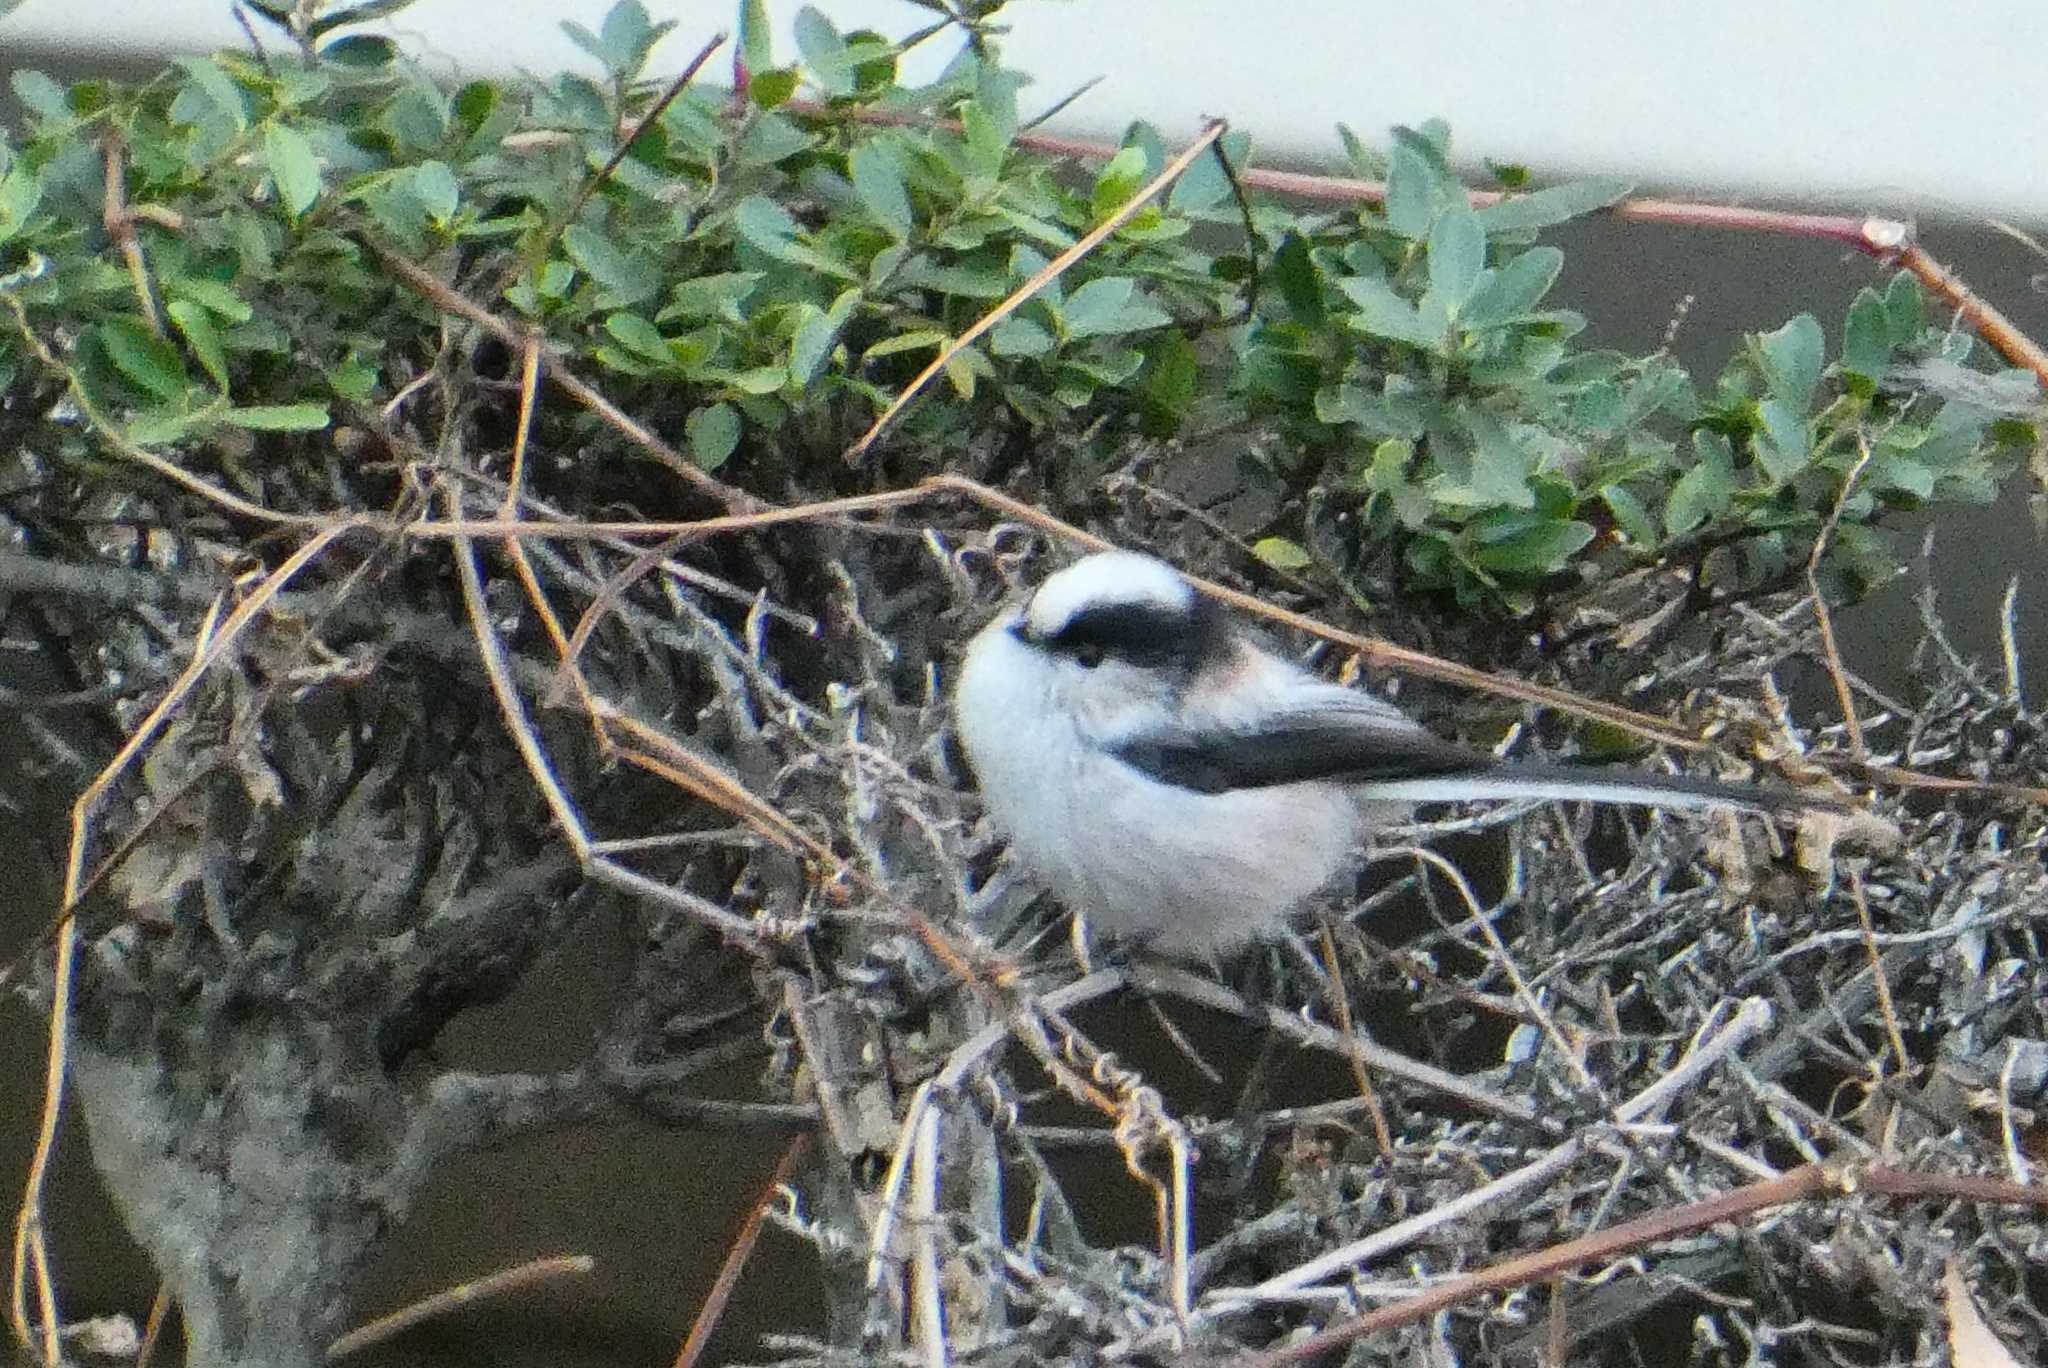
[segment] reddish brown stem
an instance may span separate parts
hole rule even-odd
[[[717,1325],[756,1243],[768,1210],[777,1199],[778,1190],[792,1180],[797,1167],[809,1148],[810,1135],[801,1133],[789,1145],[767,1183],[761,1197],[752,1207],[732,1245],[711,1290],[707,1295],[674,1363],[674,1368],[693,1368]]]
[[[1786,235],[1835,242],[1912,273],[1923,285],[1953,307],[2009,364],[2029,370],[2048,387],[2048,353],[1915,242],[1910,222],[1871,216],[1821,214],[1650,198],[1623,200],[1604,211],[1607,215],[1632,222]],[[1384,182],[1253,167],[1237,169],[1237,180],[1243,187],[1323,203],[1380,203],[1386,195]],[[877,109],[845,110],[807,101],[791,101],[787,108],[810,117],[837,118],[896,126],[927,126],[959,131],[958,122]],[[1117,144],[1025,130],[1014,137],[1015,145],[1038,153],[1095,161],[1106,160],[1120,150]],[[1502,191],[1471,190],[1467,196],[1473,207],[1484,207],[1510,197]]]

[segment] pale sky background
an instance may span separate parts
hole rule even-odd
[[[2048,54],[2048,4],[2041,0],[1583,0],[1541,5],[1475,0],[1406,4],[1220,0],[1017,0],[1007,12],[1009,64],[1038,77],[1023,107],[1044,106],[1096,75],[1105,80],[1051,127],[1076,134],[1112,133],[1141,115],[1179,139],[1213,113],[1254,134],[1259,160],[1336,164],[1336,120],[1379,143],[1388,124],[1442,116],[1454,127],[1460,158],[1525,162],[1544,180],[1600,171],[1626,175],[1646,186],[1897,214],[1995,216],[2048,224],[2048,107],[2039,76]],[[0,24],[0,69],[42,63],[72,68],[98,54],[184,50],[242,43],[227,0],[26,0]],[[596,28],[609,0],[422,0],[382,27],[451,69],[547,71],[589,62],[556,27],[566,17]],[[674,71],[706,36],[733,23],[736,6],[721,0],[646,0],[653,14],[681,21],[655,57]],[[900,34],[921,26],[931,13],[900,0],[820,0],[835,24]],[[790,53],[795,0],[771,0],[780,57]],[[957,46],[949,37],[930,44],[908,71],[929,76]]]

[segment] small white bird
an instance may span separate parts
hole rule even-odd
[[[1137,939],[1161,953],[1185,956],[1226,953],[1270,932],[1349,865],[1371,831],[1406,819],[1415,802],[1535,798],[1686,808],[1734,807],[1776,813],[1841,806],[1797,793],[1697,779],[1510,762],[1439,739],[1382,698],[1325,681],[1258,646],[1168,565],[1146,555],[1115,551],[1092,555],[1048,577],[1028,600],[999,614],[970,642],[952,700],[957,728],[990,815],[1023,865],[1100,932]]]

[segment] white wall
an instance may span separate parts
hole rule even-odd
[[[1267,159],[1333,160],[1337,119],[1375,140],[1387,124],[1443,115],[1454,126],[1462,160],[1483,156],[1529,164],[1543,178],[1600,170],[1723,197],[1745,193],[1862,210],[1989,215],[2048,222],[2048,106],[2037,78],[2048,47],[2048,3],[2037,0],[1592,0],[1537,5],[1478,0],[1391,4],[1226,0],[1017,0],[1007,13],[1009,62],[1036,75],[1045,104],[1095,75],[1107,78],[1053,127],[1101,134],[1142,113],[1176,138],[1213,113],[1252,131]],[[0,26],[0,69],[108,51],[143,52],[241,43],[227,0],[25,0]],[[559,32],[555,20],[574,17],[594,28],[609,0],[420,0],[385,26],[452,67],[545,70],[585,60]],[[734,19],[728,0],[646,0],[654,13],[682,21],[656,57],[677,68],[702,39]],[[818,0],[839,25],[907,33],[931,14],[902,0]],[[783,52],[797,0],[771,0]],[[943,38],[914,70],[932,71],[957,44]]]

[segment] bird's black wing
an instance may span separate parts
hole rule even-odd
[[[1474,773],[1496,765],[1494,757],[1439,739],[1378,698],[1331,686],[1315,692],[1300,705],[1222,725],[1154,731],[1128,737],[1112,748],[1116,757],[1158,782],[1206,793],[1324,780],[1358,783]]]
[[[1320,780],[1356,785],[1368,796],[1376,785],[1408,801],[1533,798],[1692,808],[1729,806],[1767,812],[1850,809],[1832,796],[1762,785],[1565,763],[1512,762],[1438,738],[1380,698],[1331,685],[1296,693],[1285,706],[1258,710],[1239,718],[1132,734],[1110,748],[1117,758],[1160,783],[1209,794]]]

